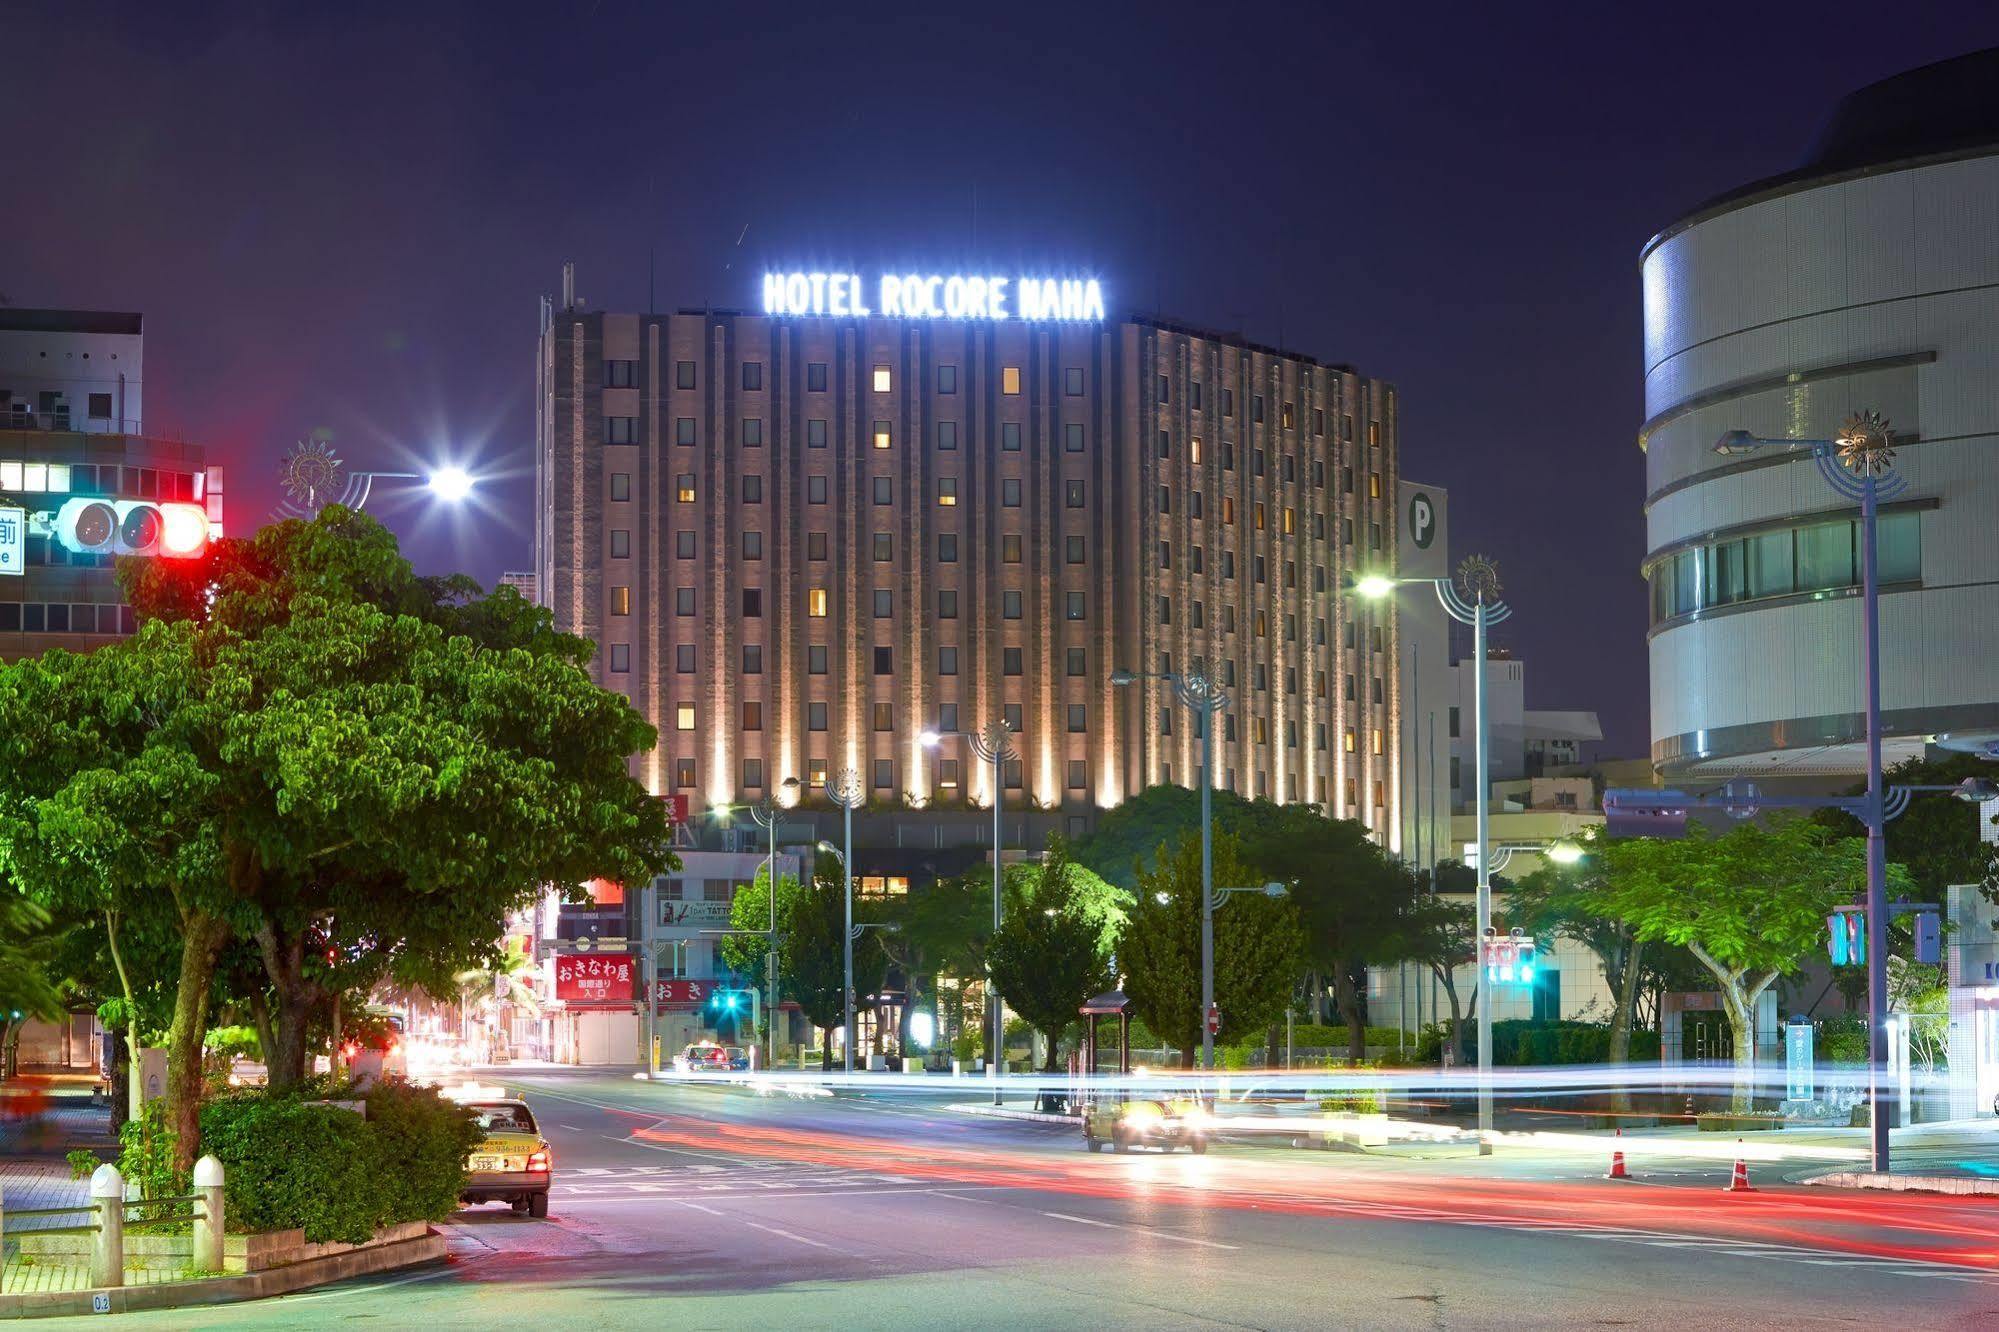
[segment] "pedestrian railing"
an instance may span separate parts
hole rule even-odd
[[[113,1164],[100,1165],[90,1178],[87,1203],[56,1207],[8,1209],[0,1193],[0,1248],[10,1237],[7,1225],[17,1219],[83,1215],[89,1219],[81,1224],[19,1228],[10,1236],[18,1242],[24,1236],[90,1235],[89,1280],[91,1287],[117,1287],[125,1284],[126,1263],[125,1234],[129,1212],[138,1211],[138,1223],[181,1218],[192,1222],[191,1270],[217,1273],[223,1269],[224,1233],[224,1171],[218,1159],[206,1155],[195,1164],[192,1193],[170,1197],[127,1199],[125,1180]],[[186,1216],[169,1218],[152,1214],[158,1209],[187,1207]]]

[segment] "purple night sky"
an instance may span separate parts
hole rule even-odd
[[[373,503],[426,570],[462,567],[484,580],[527,563],[535,303],[571,258],[592,308],[645,309],[652,251],[658,306],[755,307],[762,266],[1094,270],[1111,306],[1244,333],[1394,380],[1402,390],[1404,475],[1450,488],[1455,550],[1495,556],[1516,613],[1496,638],[1528,659],[1533,706],[1600,710],[1610,753],[1640,755],[1647,745],[1644,627],[1638,250],[1649,236],[1703,199],[1796,164],[1837,95],[1908,67],[1999,42],[1992,5],[1362,6],[999,6],[969,18],[883,7],[603,3],[574,6],[346,7],[43,4],[10,12],[0,106],[12,131],[0,232],[0,297],[16,305],[138,310],[146,314],[148,427],[208,441],[228,473],[229,521],[242,534],[273,508],[277,459],[293,441],[323,430],[351,466],[403,470],[446,459],[495,475],[479,509],[451,518],[378,489]]]

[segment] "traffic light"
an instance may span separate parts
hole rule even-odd
[[[1483,963],[1487,980],[1496,984],[1532,984],[1535,978],[1537,959],[1537,941],[1514,928],[1507,936],[1499,936],[1496,930],[1489,928],[1483,946]]]
[[[66,549],[76,554],[154,555],[185,559],[201,553],[210,538],[210,522],[206,509],[201,504],[117,499],[71,498],[57,512],[53,529],[56,540]]]
[[[1828,917],[1829,941],[1829,955],[1832,965],[1863,965],[1866,960],[1866,941],[1865,912],[1856,910],[1835,913]]]

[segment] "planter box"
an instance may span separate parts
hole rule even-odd
[[[1696,1122],[1699,1132],[1737,1133],[1781,1130],[1785,1125],[1785,1120],[1781,1115],[1767,1114],[1738,1115],[1723,1113],[1696,1115]]]
[[[417,1239],[428,1233],[428,1223],[417,1221],[384,1227],[362,1244],[307,1243],[301,1229],[251,1234],[224,1234],[224,1272],[234,1274],[261,1272],[301,1261],[320,1258]],[[125,1238],[125,1269],[185,1271],[192,1258],[192,1235],[127,1234]],[[21,1256],[51,1266],[88,1266],[93,1237],[88,1235],[40,1235],[28,1231],[19,1236]]]

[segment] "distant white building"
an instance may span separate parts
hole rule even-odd
[[[0,308],[0,428],[112,434],[142,434],[143,351],[142,316],[137,313]]]
[[[498,585],[513,587],[523,599],[532,603],[536,601],[537,585],[537,575],[531,571],[506,571],[499,576]]]
[[[1525,663],[1500,651],[1492,652],[1487,663],[1486,705],[1489,711],[1489,776],[1495,786],[1540,776],[1588,762],[1603,732],[1595,712],[1530,710],[1525,705]],[[1476,663],[1464,658],[1453,665],[1453,696],[1448,719],[1453,808],[1461,813],[1474,803]]]

